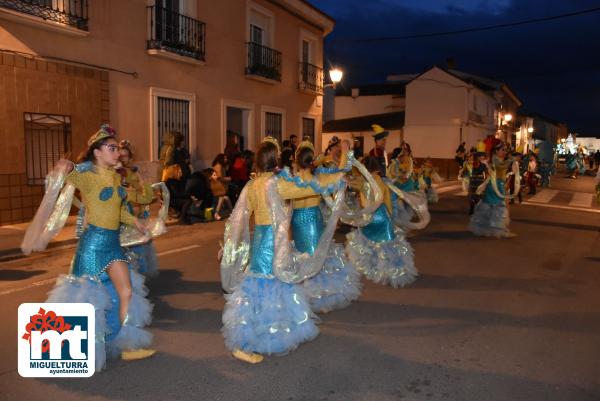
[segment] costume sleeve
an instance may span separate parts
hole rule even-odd
[[[74,169],[68,174],[66,179],[68,183],[72,184],[73,186],[81,191],[85,185],[86,180],[84,176],[86,174],[81,172],[80,172],[75,169]]]
[[[134,225],[135,223],[135,218],[128,210],[125,202],[122,203],[120,217],[120,222],[127,225]]]
[[[340,179],[328,185],[321,185],[318,180],[314,179],[310,181],[304,181],[299,177],[290,177],[288,172],[285,170],[280,173],[280,178],[277,182],[277,188],[280,196],[284,199],[292,199],[303,198],[308,196],[329,194],[337,190],[341,181]],[[340,173],[338,174],[342,175],[344,174]]]
[[[132,203],[143,205],[146,205],[151,203],[153,199],[153,192],[151,184],[141,184],[141,188],[131,188],[127,190],[127,200]]]

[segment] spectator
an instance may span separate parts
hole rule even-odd
[[[165,134],[160,152],[160,159],[159,157],[161,172],[161,181],[166,182],[171,179],[180,180],[182,175],[181,167],[176,162],[175,155],[176,146],[175,145],[178,132],[170,131]]]
[[[232,209],[232,205],[230,200],[227,195],[227,191],[223,183],[217,173],[215,169],[209,169],[210,183],[210,187],[213,197],[213,206],[216,203],[214,216],[215,220],[221,220],[222,216],[221,214],[224,206],[228,207],[230,212]]]
[[[210,186],[208,178],[205,172],[194,172],[187,181],[185,187],[185,192],[186,200],[183,204],[180,216],[180,222],[183,224],[193,224],[202,221],[206,221],[205,212],[206,208],[212,207],[213,201],[213,195],[210,189]]]
[[[174,143],[174,162],[180,167],[181,171],[181,180],[185,182],[191,175],[190,160],[190,156],[189,152],[185,146],[184,140],[184,136],[180,133],[176,133]]]
[[[241,152],[239,144],[239,135],[234,132],[228,130],[227,135],[227,143],[225,148],[224,153],[228,161],[233,159],[235,155]],[[227,172],[225,170],[223,173]]]
[[[288,167],[291,171],[293,167],[292,167],[294,159],[294,154],[291,148],[287,147],[282,150],[280,158],[280,166],[281,168]]]
[[[227,181],[231,180],[227,177],[228,168],[228,164],[229,158],[225,154],[221,153],[216,156],[212,163],[212,167],[216,173],[218,178],[222,181]],[[235,157],[235,153],[234,155],[231,157]]]
[[[294,134],[293,133],[290,137],[290,144],[293,154],[296,152],[298,144],[298,137]]]
[[[595,152],[594,157],[595,164],[600,170],[600,149]]]

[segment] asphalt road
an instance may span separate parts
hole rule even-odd
[[[411,236],[420,277],[410,288],[395,289],[366,282],[361,299],[346,309],[322,316],[321,336],[286,356],[268,358],[260,365],[247,365],[232,358],[224,346],[219,323],[224,302],[218,279],[217,251],[222,238],[223,222],[171,228],[169,234],[156,241],[162,270],[160,277],[150,284],[155,310],[152,329],[158,354],[151,359],[135,362],[111,361],[107,370],[87,379],[24,379],[16,371],[17,308],[20,303],[43,301],[57,274],[65,272],[73,250],[65,249],[0,264],[0,368],[0,400],[255,400],[314,401],[355,400],[600,401],[600,214],[519,204],[511,209],[512,227],[519,237],[506,240],[475,238],[467,231],[466,198],[449,191],[432,210],[432,222],[428,228]]]

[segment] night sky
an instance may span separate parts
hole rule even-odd
[[[600,11],[572,17],[513,27],[470,33],[413,39],[361,42],[361,39],[450,31],[547,17],[600,7],[600,1],[567,0],[310,0],[310,2],[336,20],[335,30],[325,40],[325,62],[339,65],[345,72],[343,85],[351,86],[368,83],[383,82],[388,74],[419,73],[434,65],[446,66],[447,58],[454,58],[457,69],[498,79],[508,84],[524,102],[521,111],[541,113],[555,120],[567,123],[571,131],[600,137]]]

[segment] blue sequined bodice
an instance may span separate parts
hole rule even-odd
[[[291,222],[293,237],[296,249],[301,252],[306,252],[313,256],[324,228],[323,218],[319,206],[312,207],[294,209]]]
[[[504,198],[498,196],[498,195],[494,190],[491,183],[488,183],[485,190],[483,201],[489,204],[494,205],[499,205],[504,204],[505,200]],[[497,186],[500,193],[503,195],[505,194],[505,181],[500,179],[496,179]]]
[[[274,251],[274,235],[271,225],[255,225],[252,241],[251,252],[250,269],[252,273],[268,275],[274,274],[272,268]]]
[[[370,241],[379,242],[389,241],[395,238],[393,224],[386,207],[383,203],[373,214],[371,222],[366,226],[360,229],[363,235],[365,235]]]

